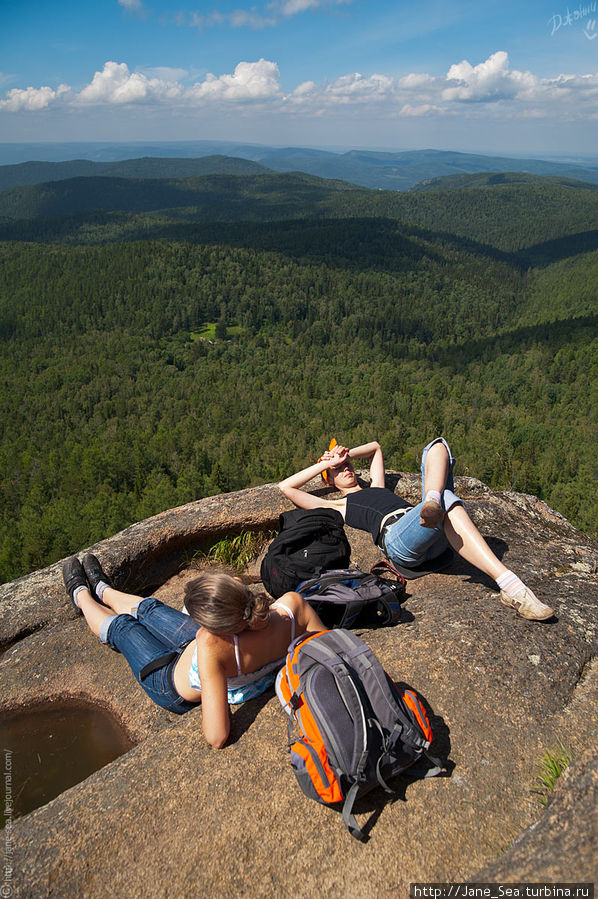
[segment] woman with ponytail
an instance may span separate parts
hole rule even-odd
[[[112,587],[97,558],[87,553],[81,563],[75,555],[63,564],[63,573],[66,590],[77,611],[84,616],[91,631],[104,643],[124,655],[136,679],[150,698],[158,705],[177,714],[183,714],[201,703],[203,708],[202,724],[205,737],[214,748],[224,747],[230,733],[229,704],[239,703],[261,694],[273,684],[278,669],[283,665],[287,647],[297,635],[325,629],[318,616],[298,593],[289,592],[273,603],[264,595],[254,595],[239,580],[224,573],[205,572],[186,584],[184,598],[188,616],[152,597],[146,598],[122,592]]]

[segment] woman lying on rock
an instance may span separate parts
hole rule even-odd
[[[189,616],[153,598],[144,598],[114,589],[95,555],[86,554],[82,566],[77,557],[72,557],[63,564],[63,575],[67,592],[77,610],[84,615],[90,629],[101,641],[124,655],[137,681],[156,704],[174,713],[183,714],[201,702],[203,733],[214,748],[224,747],[230,732],[229,705],[259,696],[274,683],[276,672],[284,663],[287,647],[295,637],[309,631],[323,630],[324,626],[317,615],[298,593],[288,592],[273,604],[265,595],[255,596],[237,579],[223,573],[203,573],[186,585],[184,600]]]
[[[406,568],[417,568],[441,555],[450,546],[465,559],[496,581],[502,603],[514,609],[524,618],[541,620],[552,617],[553,610],[538,600],[532,591],[496,557],[468,515],[461,501],[454,493],[453,470],[454,460],[446,440],[438,438],[425,447],[422,457],[422,502],[412,508],[385,486],[385,470],[382,452],[378,442],[373,442],[350,449],[331,442],[331,448],[323,454],[318,462],[281,482],[278,487],[299,508],[334,508],[340,512],[349,526],[371,532],[374,543],[379,546],[391,562]],[[318,474],[341,494],[341,499],[328,500],[320,498],[299,489]],[[364,489],[360,486],[350,460],[355,458],[370,458],[371,487]]]

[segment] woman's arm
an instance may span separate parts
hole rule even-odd
[[[301,595],[291,590],[285,594],[277,601],[291,609],[295,617],[296,623],[296,631],[297,635],[307,632],[317,632],[327,629],[315,611]]]
[[[372,487],[385,487],[385,472],[383,455],[380,445],[376,440],[372,442],[356,447],[350,449],[348,453],[349,458],[370,458],[370,482]]]
[[[326,452],[320,461],[280,482],[278,486],[285,496],[297,506],[304,509],[323,508],[334,506],[334,502],[314,496],[300,489],[313,478],[319,475],[330,466],[332,457],[331,452]]]
[[[211,634],[200,631],[197,638],[198,654],[198,671],[201,683],[202,719],[202,727],[206,740],[216,749],[223,748],[227,741],[230,733],[230,722],[228,701],[227,682],[224,665],[225,659],[223,652],[223,641]],[[199,634],[203,634],[200,641]]]

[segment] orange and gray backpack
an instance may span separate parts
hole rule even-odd
[[[400,690],[387,675],[372,650],[349,630],[333,630],[301,635],[290,645],[285,665],[277,677],[276,691],[282,705],[289,715],[289,743],[292,767],[302,790],[309,797],[327,805],[342,803],[343,820],[351,835],[362,841],[367,840],[352,814],[355,800],[378,785],[390,793],[394,792],[387,784],[388,779],[402,772],[419,776],[431,776],[442,771],[442,763],[428,754],[432,733],[426,712],[416,692],[410,689]],[[427,756],[434,767],[416,771],[411,767],[423,756]],[[302,732],[296,739],[292,738],[294,721]]]

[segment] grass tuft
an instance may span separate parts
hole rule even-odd
[[[559,739],[557,746],[545,752],[540,761],[538,773],[532,785],[532,792],[537,794],[542,805],[546,805],[553,789],[558,779],[561,775],[572,762],[573,756],[570,752]]]
[[[217,562],[222,565],[240,571],[246,567],[251,561],[257,557],[264,546],[271,538],[271,534],[263,532],[256,532],[246,530],[234,537],[227,537],[214,544],[205,556],[207,560]]]

